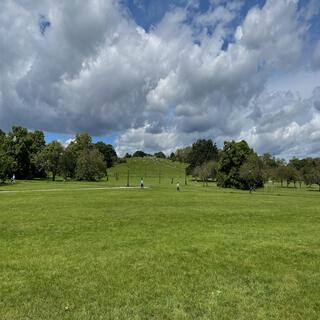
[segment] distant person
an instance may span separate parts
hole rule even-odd
[[[11,182],[15,183],[15,175],[14,173],[11,179]]]
[[[144,188],[144,182],[143,178],[141,178],[140,185],[141,188]]]
[[[177,182],[176,187],[177,191],[180,191],[180,186],[179,182]]]

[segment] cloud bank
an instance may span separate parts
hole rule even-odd
[[[199,137],[212,138],[221,144],[224,139],[246,139],[259,151],[287,157],[294,155],[317,155],[320,150],[317,140],[320,135],[320,80],[313,84],[308,97],[303,97],[295,90],[270,90],[270,84],[276,76],[303,71],[320,79],[320,44],[310,45],[309,37],[312,20],[318,12],[316,1],[310,1],[302,5],[296,0],[267,0],[263,7],[253,6],[245,16],[241,16],[242,1],[213,1],[205,12],[197,11],[197,1],[190,1],[184,6],[172,6],[158,23],[146,31],[137,25],[127,7],[121,2],[108,0],[77,1],[47,0],[39,2],[29,2],[18,0],[2,0],[0,6],[0,126],[7,131],[14,124],[57,133],[74,133],[87,130],[92,135],[117,134],[117,151],[121,154],[139,149],[151,152],[162,150],[168,153],[177,147],[189,144]]]

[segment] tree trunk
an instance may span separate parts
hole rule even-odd
[[[53,173],[52,176],[52,181],[55,181],[56,173]]]

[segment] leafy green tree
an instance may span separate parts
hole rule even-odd
[[[8,139],[5,133],[0,128],[0,182],[3,182],[12,175],[14,167],[14,160],[12,156],[10,154],[10,150],[8,150]]]
[[[270,154],[268,153],[264,153],[260,158],[262,162],[264,168],[276,168],[277,166],[277,159]]]
[[[94,148],[93,147],[93,145],[91,136],[87,133],[80,133],[76,135],[74,143],[75,143],[77,151],[81,151]]]
[[[217,166],[215,161],[208,161],[199,166],[194,169],[193,174],[194,177],[199,177],[203,183],[203,186],[208,186],[208,183],[209,179],[214,179],[216,175],[217,171]]]
[[[318,185],[319,189],[320,192],[320,163],[316,163],[312,171],[311,170],[311,174],[312,178],[311,179],[312,183]]]
[[[305,160],[303,159],[301,160],[295,157],[293,158],[289,161],[289,165],[293,167],[294,168],[299,171],[302,170],[302,169],[305,165]]]
[[[287,166],[283,163],[281,164],[277,167],[275,175],[278,182],[279,181],[281,183],[281,187],[283,187],[283,182],[286,181],[288,175],[287,172]]]
[[[12,175],[12,174],[14,162],[14,159],[9,155],[3,152],[2,151],[0,147],[0,182],[6,182],[4,181]]]
[[[255,154],[250,154],[247,159],[241,166],[239,172],[239,176],[241,180],[244,189],[249,189],[251,194],[251,191],[256,189],[258,187],[262,187],[264,183],[264,176],[263,163],[261,159]]]
[[[319,186],[319,192],[320,190],[320,158],[305,158],[307,159],[303,159],[304,163],[304,167],[301,169],[303,178],[305,183],[307,186],[311,186],[315,184]]]
[[[45,134],[41,131],[37,130],[33,132],[28,132],[29,138],[31,141],[29,152],[30,160],[30,172],[31,178],[40,178],[45,177],[46,173],[45,170],[38,166],[36,163],[37,154],[41,152],[45,147],[46,145],[44,135]]]
[[[63,154],[63,147],[60,142],[56,141],[52,141],[54,142],[49,143],[43,150],[39,152],[36,158],[36,162],[40,168],[44,169],[48,174],[52,173],[52,181],[55,181],[56,176],[60,171],[61,173],[61,169]]]
[[[44,176],[44,172],[39,171],[35,163],[35,158],[37,154],[44,148],[45,144],[44,135],[42,131],[38,131],[30,132],[25,128],[19,127],[12,127],[11,131],[4,139],[5,148],[8,153],[14,160],[14,166],[13,170],[19,179],[31,179],[31,178]]]
[[[96,149],[87,149],[82,151],[81,151],[77,159],[76,170],[75,175],[77,180],[81,180],[94,181],[101,179],[106,173],[106,164],[103,155]]]
[[[4,145],[4,142],[6,138],[6,136],[5,132],[0,129],[0,147]]]
[[[218,169],[217,182],[218,186],[229,188],[232,187],[242,189],[246,189],[247,185],[240,177],[240,167],[246,162],[250,155],[254,155],[254,152],[248,145],[246,141],[243,140],[239,142],[231,141],[225,141],[223,150],[220,154],[218,165]]]
[[[11,132],[8,133],[7,149],[9,153],[13,158],[15,162],[16,166],[14,170],[17,178],[20,179],[28,179],[32,178],[31,165],[31,150],[32,141],[27,129],[20,127],[13,127]]]
[[[174,161],[176,161],[175,153],[172,152],[169,157],[169,160]]]
[[[74,179],[76,178],[77,160],[83,152],[94,149],[91,136],[87,133],[80,133],[76,135],[74,140],[70,142],[70,144],[66,147],[61,160],[61,172],[65,180],[69,178]]]
[[[299,179],[299,172],[293,165],[289,164],[288,164],[285,171],[286,177],[287,187],[292,183],[293,183],[295,188],[296,184],[296,183]]]
[[[267,182],[270,178],[273,182],[277,180],[276,177],[276,170],[279,164],[277,159],[268,153],[266,153],[259,157],[259,158],[262,163],[263,167],[264,175],[266,181],[267,179]]]
[[[132,156],[135,157],[143,157],[141,158],[148,156],[148,154],[147,154],[143,151],[139,150],[135,152],[134,152]]]
[[[61,172],[65,180],[69,178],[73,179],[74,178],[75,178],[76,165],[77,161],[78,153],[76,152],[74,144],[71,143],[64,151],[62,156],[61,163]]]
[[[310,158],[307,158],[302,160],[304,164],[305,165],[301,168],[301,172],[303,179],[304,183],[308,186],[311,186],[313,183],[313,170],[316,165],[316,161],[314,159]]]
[[[104,142],[100,141],[96,143],[95,146],[102,155],[103,153],[104,159],[104,160],[106,163],[108,168],[112,167],[118,159],[117,154],[112,145],[110,144],[105,144]]]
[[[158,152],[153,155],[157,158],[160,158],[165,159],[166,157],[166,155],[162,152]]]
[[[184,148],[178,149],[177,149],[175,153],[175,157],[176,161],[178,161],[184,163],[190,163],[190,159],[192,151],[192,147],[189,146]]]
[[[187,169],[187,173],[189,174],[198,166],[202,165],[202,164],[211,160],[217,160],[218,158],[218,149],[211,139],[207,140],[202,139],[198,139],[192,146],[191,151],[189,155],[189,162],[190,164]]]

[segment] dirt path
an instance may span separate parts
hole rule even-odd
[[[73,191],[81,191],[100,190],[117,190],[124,189],[122,190],[129,189],[140,189],[140,187],[90,187],[86,188],[77,188],[63,189],[65,188],[57,189],[31,189],[11,190],[0,190],[0,194],[3,193],[19,193],[38,192],[46,192]],[[144,187],[144,189],[148,189],[148,187]]]

